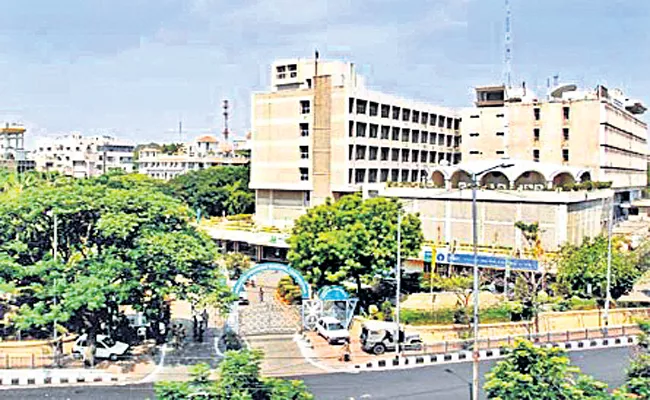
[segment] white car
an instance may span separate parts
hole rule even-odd
[[[342,343],[348,341],[350,337],[349,332],[339,320],[333,317],[322,317],[317,321],[316,328],[318,334],[327,340],[329,344]]]
[[[116,361],[121,356],[125,355],[129,348],[128,344],[114,340],[110,337],[103,335],[97,335],[95,357],[103,359],[109,359],[112,361]],[[82,356],[87,348],[87,335],[83,334],[76,340],[72,350],[74,355]]]

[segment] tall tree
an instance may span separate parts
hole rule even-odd
[[[190,227],[190,211],[183,203],[153,188],[151,183],[125,177],[103,177],[82,181],[60,180],[53,184],[32,187],[15,196],[0,193],[0,279],[12,284],[20,294],[13,298],[20,311],[17,320],[21,328],[36,327],[48,328],[54,320],[76,331],[86,330],[92,346],[101,323],[110,324],[119,305],[132,305],[150,315],[152,320],[166,322],[165,301],[172,293],[177,297],[200,296],[213,289],[223,294],[224,281],[214,264],[218,252],[213,242]]]
[[[378,276],[387,276],[394,270],[397,258],[397,229],[398,213],[402,212],[398,201],[381,197],[365,200],[358,195],[348,195],[336,202],[328,201],[324,204],[311,209],[296,221],[289,241],[290,247],[288,257],[291,265],[299,270],[317,287],[349,280],[355,283],[360,294],[363,281]],[[417,215],[407,214],[403,216],[401,227],[401,255],[403,259],[418,254],[423,240],[420,221]]]

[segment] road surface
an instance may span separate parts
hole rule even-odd
[[[400,370],[392,370],[381,372],[370,372],[355,374],[328,374],[305,376],[303,378],[318,400],[348,400],[352,397],[356,400],[363,398],[368,400],[389,399],[428,400],[434,398],[438,400],[453,400],[468,398],[468,384],[461,379],[471,380],[471,363],[460,363]],[[5,390],[0,390],[0,398],[8,400],[34,400],[38,399],[59,400],[83,400],[87,399],[106,400],[134,400],[153,399],[154,395],[151,384],[140,385],[76,387]],[[609,384],[611,389],[620,386],[624,380],[624,371],[628,364],[632,348],[625,347],[575,352],[569,353],[573,364],[579,366],[583,372]],[[494,360],[481,363],[481,372],[484,373],[494,364]],[[444,371],[448,367],[463,378],[453,376]]]

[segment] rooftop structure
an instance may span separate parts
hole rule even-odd
[[[4,127],[0,127],[0,167],[6,168],[20,172],[33,170],[35,166],[34,161],[29,159],[28,153],[24,148],[24,135],[27,129],[20,125],[6,123]]]

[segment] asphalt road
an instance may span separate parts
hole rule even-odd
[[[434,398],[438,400],[453,400],[469,398],[468,382],[471,378],[471,363],[459,363],[439,366],[424,367],[405,370],[396,370],[381,372],[371,372],[356,374],[333,374],[313,375],[300,378],[304,380],[319,400],[334,400],[365,399],[369,400],[388,399],[428,400]],[[83,400],[87,399],[108,400],[131,400],[154,399],[151,384],[141,385],[76,387],[6,390],[0,390],[0,398],[10,400],[32,400],[41,399],[64,400]],[[621,385],[624,380],[624,369],[628,366],[631,348],[625,347],[569,353],[573,364],[579,366],[583,372],[609,384],[613,388]],[[486,361],[481,364],[481,374],[485,373],[495,363]],[[444,371],[451,368],[458,376],[454,376]]]

